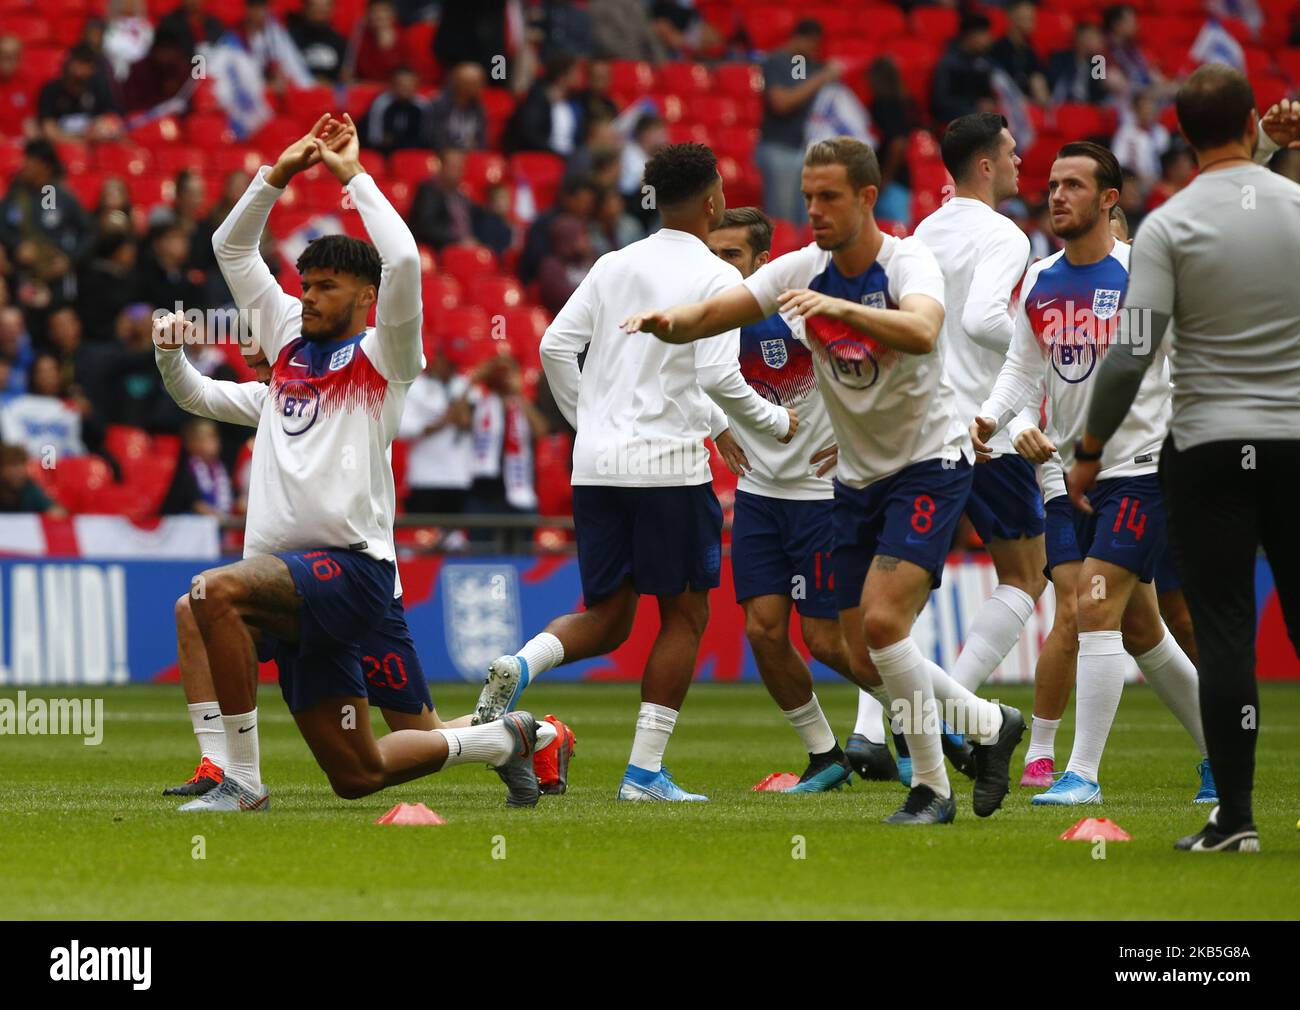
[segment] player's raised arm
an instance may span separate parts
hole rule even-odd
[[[319,137],[314,143],[318,156],[350,194],[381,260],[381,279],[377,299],[375,343],[373,347],[367,345],[367,352],[385,377],[401,381],[413,381],[422,370],[422,295],[419,249],[410,229],[360,163],[358,132],[349,114],[345,113],[341,143],[332,145]]]
[[[154,319],[155,359],[167,392],[181,408],[192,414],[218,421],[254,427],[258,425],[267,392],[266,388],[257,382],[240,383],[213,379],[202,374],[190,362],[183,349],[185,343],[193,340],[194,326],[179,314],[171,313]]]
[[[621,321],[620,325],[627,333],[642,332],[650,333],[666,343],[683,344],[702,339],[758,322],[766,317],[756,298],[744,284],[727,289],[705,301],[636,314]]]
[[[992,246],[988,255],[981,257],[975,266],[967,299],[961,314],[962,329],[974,343],[981,347],[1005,355],[1015,331],[1009,309],[1012,292],[1024,274],[1030,255],[1029,239],[1023,233],[1017,232],[1018,238],[1016,242],[1000,242]]]
[[[217,263],[239,309],[247,314],[253,335],[272,362],[278,353],[282,320],[300,308],[300,302],[281,289],[261,255],[259,246],[271,208],[295,174],[309,167],[320,158],[314,141],[323,138],[326,143],[338,143],[338,123],[324,114],[308,133],[284,150],[272,168],[260,167],[243,195],[213,234],[212,243]]]

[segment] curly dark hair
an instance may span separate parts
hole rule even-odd
[[[311,268],[324,268],[351,275],[371,284],[378,288],[381,280],[381,262],[378,252],[372,244],[361,239],[344,235],[327,235],[311,240],[296,262],[296,267],[300,274]]]
[[[668,144],[647,161],[644,170],[644,184],[653,188],[656,204],[661,208],[679,206],[694,197],[701,196],[714,184],[718,176],[717,159],[709,147],[697,143]]]

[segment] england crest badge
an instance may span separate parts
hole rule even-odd
[[[352,359],[355,347],[355,344],[348,344],[348,345],[335,351],[331,356],[328,367],[330,371],[334,371],[339,370],[347,366]]]
[[[788,349],[784,339],[775,338],[760,340],[760,348],[763,361],[769,367],[775,369],[782,369],[789,360]]]
[[[1101,320],[1109,319],[1117,312],[1122,294],[1118,289],[1095,289],[1094,301],[1092,308],[1094,316]]]
[[[521,643],[521,619],[517,573],[515,567],[505,564],[469,564],[447,563],[440,574],[443,600],[444,636],[449,655],[462,678],[469,683],[481,682],[488,665],[499,656],[513,652]]]
[[[886,294],[882,291],[875,291],[866,293],[862,296],[861,303],[868,307],[881,310],[887,309]]]

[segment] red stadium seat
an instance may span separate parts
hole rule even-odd
[[[511,156],[509,164],[511,176],[518,181],[526,181],[532,190],[535,205],[539,211],[548,209],[554,201],[565,170],[565,163],[563,158],[547,152],[520,152]]]
[[[624,105],[653,90],[654,82],[654,75],[650,64],[644,61],[622,60],[613,60],[610,65],[611,69],[611,78],[610,91],[617,104]]]
[[[1289,47],[1278,50],[1275,54],[1279,71],[1282,75],[1289,79],[1293,85],[1300,89],[1300,47]]]
[[[731,96],[710,94],[692,97],[689,101],[689,109],[690,117],[711,129],[719,127],[729,127],[737,125],[740,120],[736,101]]]
[[[657,73],[656,90],[663,93],[672,93],[685,96],[696,95],[704,95],[710,93],[712,85],[711,77],[707,68],[701,64],[686,62],[667,62],[659,66]]]
[[[156,173],[168,177],[173,177],[182,170],[187,168],[206,173],[210,171],[209,153],[202,149],[186,144],[179,145],[156,148],[153,152],[153,168]]]
[[[505,320],[505,332],[516,358],[525,369],[540,367],[540,342],[549,323],[549,318],[545,310],[537,306],[512,308],[503,312]]]
[[[24,47],[21,58],[21,72],[32,84],[35,89],[60,75],[66,52],[64,48],[57,46],[29,45]]]
[[[475,342],[490,339],[490,324],[487,314],[478,306],[460,306],[443,313],[437,324],[437,332],[440,337],[466,337]]]
[[[439,173],[441,165],[438,155],[430,151],[422,150],[402,150],[393,152],[389,158],[388,165],[390,176],[395,179],[401,179],[416,185],[423,182]]]
[[[759,131],[751,126],[732,126],[718,128],[710,132],[714,140],[713,146],[718,156],[732,157],[741,162],[751,158],[758,141]]]
[[[905,16],[899,7],[886,4],[871,4],[860,12],[857,23],[859,27],[852,33],[862,38],[875,42],[890,42],[906,35],[907,31]]]
[[[474,202],[482,204],[485,200],[488,188],[508,180],[508,167],[505,157],[494,151],[474,151],[468,153],[465,161],[462,179],[462,187]]]
[[[959,15],[956,9],[941,7],[919,7],[913,9],[908,18],[911,34],[915,37],[928,40],[941,47],[956,36],[959,24]]]
[[[152,156],[148,149],[132,144],[122,142],[98,145],[95,150],[96,167],[100,172],[121,175],[125,177],[145,175],[152,171]]]
[[[481,308],[491,316],[502,314],[506,311],[521,308],[524,304],[524,292],[522,286],[515,278],[504,276],[481,275],[470,279],[466,287],[468,302]]]
[[[761,97],[763,89],[763,76],[757,64],[746,63],[722,63],[714,69],[714,78],[717,91],[743,101]]]
[[[84,174],[91,169],[91,149],[82,141],[60,141],[55,144],[56,152],[66,173],[70,175]]]
[[[787,41],[800,15],[798,11],[785,5],[755,4],[746,6],[741,14],[742,23],[753,47],[765,52],[779,48]]]
[[[74,513],[94,511],[94,499],[107,488],[113,486],[113,474],[107,463],[97,455],[62,458],[54,471],[56,499],[69,511]]]
[[[1035,23],[1035,27],[1030,40],[1035,51],[1041,58],[1047,58],[1054,51],[1070,48],[1073,44],[1073,37],[1075,18],[1065,10],[1039,10]]]
[[[426,318],[431,319],[441,316],[460,305],[462,288],[459,282],[453,277],[444,273],[424,273],[422,277],[422,294]]]
[[[506,88],[485,88],[481,94],[481,99],[487,119],[487,143],[489,147],[497,148],[504,127],[515,107],[515,96]]]
[[[675,144],[682,143],[695,143],[713,147],[710,130],[700,122],[680,121],[668,125],[668,135],[669,143]]]
[[[1114,133],[1117,127],[1115,110],[1085,103],[1063,103],[1055,109],[1055,131],[1073,139],[1083,139],[1095,137],[1110,138]]]
[[[146,211],[155,206],[172,204],[175,199],[175,187],[173,179],[152,174],[138,176],[125,176],[132,205]]]
[[[231,172],[240,171],[251,175],[265,161],[259,149],[248,146],[233,145],[219,147],[209,152],[213,170],[223,177]]]
[[[301,122],[306,119],[305,126],[299,132],[299,136],[316,121],[320,114],[317,110],[335,109],[338,104],[334,88],[324,85],[314,85],[301,88],[290,85],[280,94],[271,94],[272,107],[283,116],[294,122]]]
[[[151,439],[149,433],[143,429],[125,425],[109,425],[105,431],[104,447],[117,461],[125,473],[130,471],[151,454]]]
[[[444,273],[454,277],[465,290],[474,278],[487,274],[495,274],[497,265],[495,255],[487,247],[475,245],[457,245],[444,248],[440,255],[440,264]]]
[[[30,14],[7,14],[5,20],[5,32],[16,36],[26,47],[58,42],[53,37],[50,20],[46,17]]]
[[[129,131],[130,142],[156,152],[161,148],[181,143],[184,139],[180,120],[173,116],[164,116]]]
[[[237,145],[237,139],[226,114],[220,111],[213,112],[192,112],[184,122],[184,130],[188,146],[193,150],[201,151],[210,156],[216,156],[221,153],[228,153],[230,147]]]
[[[355,121],[359,121],[379,94],[385,90],[386,85],[374,82],[357,82],[348,86],[344,108],[352,117]]]

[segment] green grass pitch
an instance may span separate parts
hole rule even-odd
[[[555,712],[575,727],[578,741],[568,795],[544,798],[536,811],[505,810],[503,784],[482,767],[462,767],[354,802],[333,796],[273,687],[260,692],[263,767],[273,803],[269,815],[180,816],[160,790],[187,777],[198,756],[179,691],[175,686],[104,689],[106,730],[98,748],[69,737],[0,736],[0,918],[573,918],[602,917],[1047,918],[1293,918],[1300,857],[1300,687],[1265,687],[1255,808],[1264,851],[1258,855],[1178,855],[1171,842],[1200,825],[1207,810],[1192,805],[1197,756],[1183,731],[1147,688],[1126,689],[1101,774],[1106,805],[1072,810],[1033,809],[1017,782],[1027,741],[1017,751],[1011,797],[988,821],[970,813],[970,782],[956,776],[959,810],[955,825],[911,830],[880,824],[905,796],[899,784],[861,783],[837,793],[805,797],[751,793],[750,786],[769,771],[802,771],[799,743],[760,686],[696,685],[668,750],[668,764],[681,784],[712,797],[708,805],[630,805],[613,799],[629,749],[638,700],[637,687],[542,683],[526,696],[534,713]],[[1084,815],[1111,817],[1134,838],[1105,846],[1056,840],[1071,823]],[[376,817],[402,800],[424,802],[448,819],[442,827],[374,826]],[[856,706],[849,687],[830,683],[817,692],[838,733],[847,734]],[[477,691],[467,686],[435,685],[441,711],[450,715],[467,710]],[[1072,708],[1057,739],[1057,763],[1063,767],[1072,737]],[[1028,714],[1031,692],[1018,686],[995,691]]]

